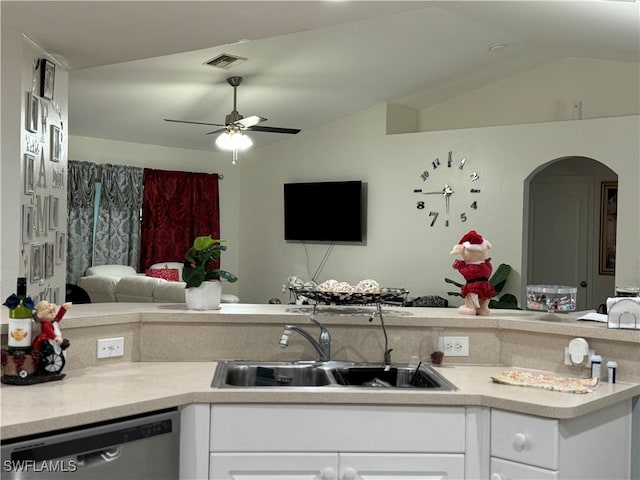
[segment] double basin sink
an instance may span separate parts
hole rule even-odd
[[[297,387],[322,387],[393,388],[413,388],[440,391],[453,391],[458,389],[430,366],[421,364],[416,367],[405,364],[395,364],[390,366],[379,364],[334,361],[322,362],[264,362],[227,360],[218,363],[211,386],[215,388],[254,387],[274,387],[278,388]]]

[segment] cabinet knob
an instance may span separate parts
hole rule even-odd
[[[491,476],[491,480],[503,480],[503,478],[500,474],[496,473],[493,473]]]
[[[351,468],[346,468],[343,473],[342,478],[342,480],[356,480],[358,477],[357,471],[355,469]]]
[[[525,449],[527,445],[527,440],[526,436],[522,433],[517,433],[514,437],[513,444],[515,448],[517,451],[521,451]]]
[[[322,480],[336,480],[337,477],[336,472],[333,468],[328,467],[323,470],[322,477],[321,475]]]

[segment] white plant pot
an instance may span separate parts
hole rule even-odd
[[[216,310],[220,309],[220,302],[222,290],[221,281],[205,281],[198,287],[185,288],[185,301],[188,309],[193,310]]]

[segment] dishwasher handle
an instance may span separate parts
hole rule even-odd
[[[117,446],[109,449],[100,450],[79,455],[76,458],[78,466],[89,467],[96,465],[110,462],[116,460],[121,454],[121,446]]]

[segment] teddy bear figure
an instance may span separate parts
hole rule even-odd
[[[492,271],[491,260],[488,256],[488,251],[492,245],[473,229],[461,238],[460,242],[454,246],[450,254],[462,256],[462,260],[458,259],[454,261],[452,267],[460,272],[466,281],[461,293],[465,300],[465,304],[459,307],[459,312],[466,315],[489,315],[490,311],[488,307],[490,300],[495,294],[495,289],[489,281]]]

